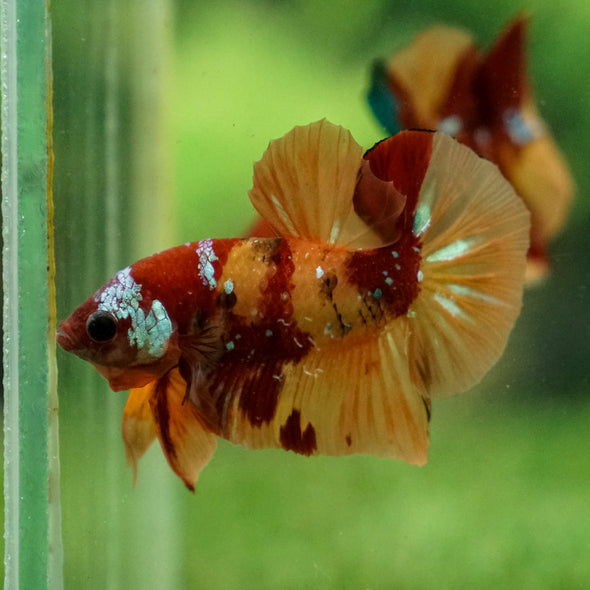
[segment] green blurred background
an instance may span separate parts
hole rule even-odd
[[[588,255],[590,80],[585,72],[589,54],[590,6],[583,0],[552,3],[536,0],[525,5],[531,15],[529,63],[539,107],[571,165],[579,191],[568,226],[551,247],[554,270],[547,283],[526,293],[524,309],[504,357],[479,386],[458,398],[434,401],[430,461],[423,469],[369,457],[307,459],[283,452],[249,452],[223,443],[202,476],[195,495],[189,494],[166,466],[156,445],[142,462],[136,489],[125,464],[119,424],[126,394],[113,394],[89,365],[60,353],[62,492],[66,583],[69,588],[584,588],[590,586],[590,404],[589,393],[590,259]],[[519,7],[511,0],[485,4],[460,0],[413,2],[377,1],[222,1],[213,3],[161,0],[94,3],[63,0],[53,2],[55,134],[56,157],[55,190],[59,318],[63,318],[120,267],[161,248],[194,239],[241,235],[254,215],[247,198],[253,164],[270,141],[297,125],[325,117],[348,128],[362,145],[369,147],[383,136],[364,101],[370,61],[390,54],[426,26],[440,21],[469,28],[486,48]]]

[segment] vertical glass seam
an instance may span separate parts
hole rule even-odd
[[[17,132],[18,108],[17,99],[16,2],[12,0],[1,0],[1,32],[2,128],[2,149],[3,283],[4,295],[3,308],[4,338],[3,343],[4,381],[4,455],[5,565],[5,588],[18,588],[19,570],[19,454],[19,392],[18,355],[19,345],[18,320],[18,205],[8,197],[18,195],[18,180],[16,172],[18,157]]]

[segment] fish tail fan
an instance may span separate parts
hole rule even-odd
[[[446,395],[460,392],[479,381],[501,355],[521,307],[530,228],[530,215],[523,202],[493,164],[477,156],[470,150],[444,134],[437,133],[434,137],[430,162],[422,184],[414,218],[413,232],[422,242],[422,278],[419,295],[409,311],[413,323],[410,353],[419,372],[432,395]]]

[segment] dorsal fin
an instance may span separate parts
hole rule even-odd
[[[281,138],[270,143],[262,158],[254,167],[253,187],[249,193],[252,204],[279,235],[300,237],[332,244],[339,244],[354,248],[372,248],[382,246],[385,241],[355,211],[353,200],[360,174],[362,179],[362,148],[353,138],[350,132],[324,119],[306,126],[298,126]]]

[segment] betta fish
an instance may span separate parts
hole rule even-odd
[[[368,100],[374,114],[388,133],[393,134],[400,129],[436,129],[447,133],[496,164],[525,202],[531,213],[531,244],[528,256],[527,279],[531,284],[545,277],[548,271],[547,245],[563,226],[573,197],[573,183],[567,166],[546,125],[538,114],[527,75],[525,50],[527,20],[518,16],[506,28],[487,52],[479,51],[471,35],[461,30],[438,24],[420,34],[407,46],[387,60],[376,60],[373,65]]]
[[[159,252],[120,271],[60,324],[57,341],[64,349],[92,363],[115,391],[131,389],[122,425],[128,460],[136,472],[138,460],[156,438],[172,468],[190,490],[214,451],[218,437],[251,449],[281,448],[301,454],[339,456],[360,453],[396,458],[418,465],[426,463],[432,396],[460,393],[481,379],[502,353],[521,306],[529,233],[529,212],[495,166],[445,134],[408,130],[381,142],[365,153],[348,131],[325,120],[296,128],[269,145],[261,160],[255,164],[250,200],[274,230],[276,238],[203,239]]]

